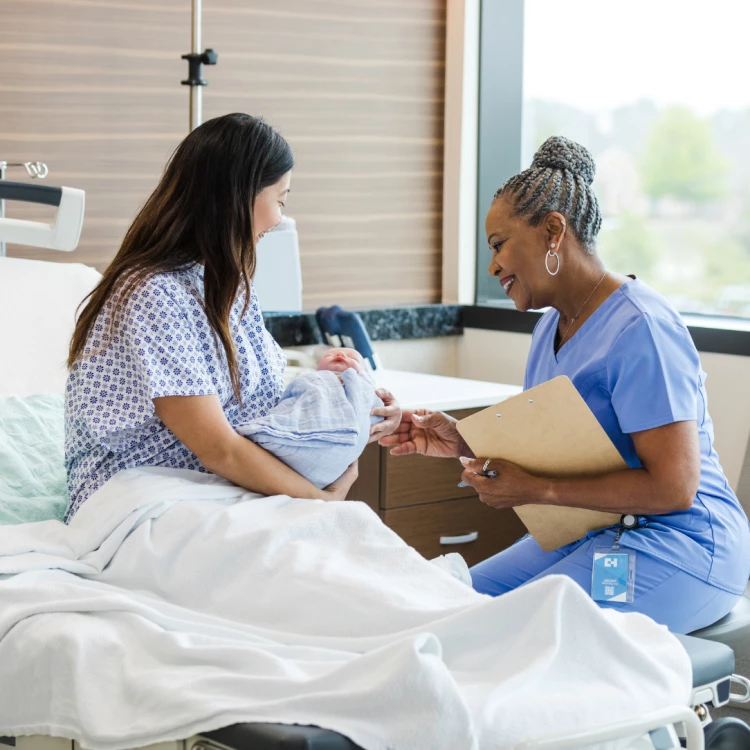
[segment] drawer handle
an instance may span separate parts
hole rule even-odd
[[[467,544],[476,541],[478,538],[478,531],[474,531],[463,535],[451,536],[441,536],[439,541],[441,545]]]

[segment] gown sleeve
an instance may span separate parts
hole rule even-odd
[[[206,363],[205,348],[214,345],[210,331],[198,329],[183,305],[156,276],[137,289],[127,303],[125,311],[117,317],[108,347],[102,348],[111,320],[111,308],[99,317],[90,349],[93,355],[80,361],[83,385],[86,390],[87,407],[84,417],[92,434],[112,451],[125,450],[139,442],[145,432],[156,430],[158,422],[152,399],[167,396],[188,396],[216,394],[217,390]]]

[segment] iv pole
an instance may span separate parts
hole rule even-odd
[[[182,85],[190,86],[189,123],[189,128],[191,132],[202,123],[202,87],[209,84],[202,76],[202,65],[216,65],[219,54],[212,49],[208,48],[201,52],[202,0],[192,0],[192,31],[191,35],[192,45],[192,52],[181,57],[189,62],[188,79],[181,81]]]

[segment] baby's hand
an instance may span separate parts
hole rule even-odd
[[[372,426],[370,432],[370,438],[368,442],[375,442],[393,433],[399,426],[401,422],[402,411],[400,405],[392,394],[385,389],[381,388],[376,391],[377,395],[383,400],[384,406],[374,408],[371,412],[372,416],[384,417],[382,421]]]

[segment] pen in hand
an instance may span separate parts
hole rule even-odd
[[[480,475],[489,478],[496,478],[498,474],[496,470],[491,470],[487,472]],[[459,488],[465,488],[471,486],[467,482],[462,481],[456,486]]]

